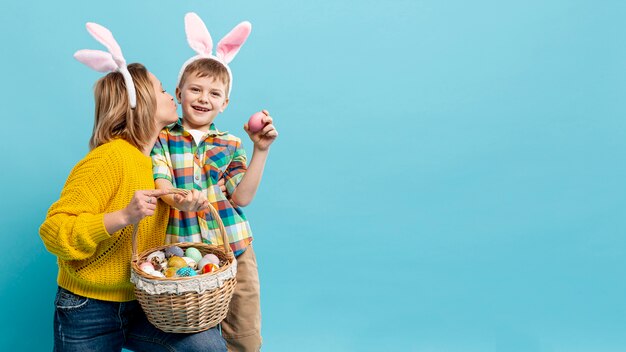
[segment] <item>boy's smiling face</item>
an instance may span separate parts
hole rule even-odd
[[[176,95],[182,107],[183,119],[183,126],[187,129],[198,129],[206,132],[217,115],[227,107],[228,103],[226,96],[227,85],[220,80],[210,76],[204,77],[199,77],[196,73],[188,76],[182,86],[176,89]]]

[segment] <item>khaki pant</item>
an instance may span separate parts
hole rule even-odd
[[[233,352],[246,351],[259,351],[261,346],[262,340],[260,332],[261,328],[260,295],[260,287],[256,257],[251,244],[237,259],[237,282],[230,305],[227,317],[221,322],[222,330],[222,334],[227,344],[228,350]]]

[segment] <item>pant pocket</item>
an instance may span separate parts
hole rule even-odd
[[[59,287],[57,293],[55,300],[55,305],[57,309],[64,310],[73,310],[78,309],[84,307],[88,303],[89,299],[85,297],[75,294],[63,288]]]

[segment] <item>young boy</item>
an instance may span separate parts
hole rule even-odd
[[[241,209],[252,201],[260,182],[270,146],[278,134],[267,111],[263,109],[265,128],[253,134],[246,123],[244,129],[255,145],[250,163],[246,166],[246,156],[238,137],[218,130],[213,123],[218,114],[228,106],[232,76],[225,60],[210,55],[210,51],[187,61],[183,66],[176,91],[176,97],[182,108],[182,119],[162,131],[152,152],[154,178],[157,188],[164,189],[174,187],[193,190],[186,198],[179,196],[168,196],[161,199],[172,206],[167,232],[167,243],[204,241],[213,244],[221,244],[217,223],[205,209],[209,201],[219,212],[238,263],[237,283],[226,319],[222,323],[222,333],[230,351],[259,351],[261,344],[260,291],[256,258],[251,244],[252,236],[249,225]],[[185,17],[188,40],[191,27],[202,21],[194,14],[189,14]],[[226,195],[220,188],[218,180],[225,180]]]

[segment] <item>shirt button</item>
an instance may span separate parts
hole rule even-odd
[[[199,180],[200,178],[197,174],[195,177],[195,180]]]

